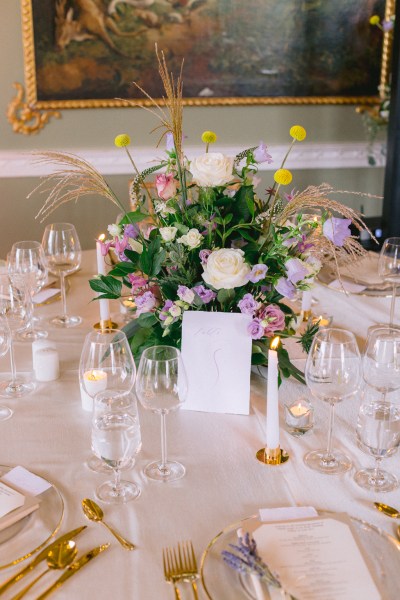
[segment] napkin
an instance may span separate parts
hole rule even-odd
[[[0,481],[0,531],[4,530],[39,508],[39,500],[32,496],[26,496],[11,487]]]

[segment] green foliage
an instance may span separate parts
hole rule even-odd
[[[99,294],[95,299],[117,299],[121,296],[122,282],[114,277],[109,275],[107,276],[101,275],[96,278],[89,280],[90,288]]]

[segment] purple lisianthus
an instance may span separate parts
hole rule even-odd
[[[124,237],[128,238],[132,238],[136,239],[139,233],[139,229],[138,226],[130,223],[124,226]]]
[[[205,304],[207,304],[216,298],[217,294],[211,290],[202,285],[199,285],[192,288],[193,290],[202,301]]]
[[[264,278],[268,270],[267,266],[263,264],[257,264],[255,265],[254,265],[251,271],[248,276],[249,281],[253,283],[256,283]]]
[[[146,291],[142,295],[135,297],[135,302],[137,309],[137,314],[141,314],[144,313],[149,312],[155,307],[156,303],[156,299],[154,295],[151,291]]]
[[[212,251],[208,249],[202,249],[201,251],[200,249],[199,255],[201,262],[202,266],[205,266],[207,263],[208,258],[210,255]]]
[[[238,306],[242,314],[254,315],[259,306],[259,304],[254,298],[252,294],[248,293],[249,294],[245,294],[243,298],[239,301]]]
[[[296,289],[292,282],[290,282],[287,278],[281,277],[274,286],[278,293],[285,297],[289,299],[294,299],[294,298],[296,294]]]
[[[186,286],[180,285],[178,287],[177,294],[180,299],[181,300],[191,305],[195,297],[195,293]]]
[[[342,247],[345,241],[351,234],[349,226],[351,223],[351,219],[346,219],[331,217],[324,222],[323,227],[323,234],[333,243],[338,247]]]
[[[252,339],[259,339],[263,337],[264,335],[264,328],[261,323],[261,321],[259,318],[255,318],[249,324],[247,328],[248,333],[251,335]]]
[[[269,153],[268,153],[266,144],[262,141],[261,141],[258,147],[254,150],[253,154],[255,159],[257,163],[261,163],[266,162],[270,164],[273,162],[272,157]]]
[[[308,270],[300,259],[296,258],[291,258],[285,263],[285,267],[287,274],[287,278],[291,283],[295,284],[305,278],[308,274]]]
[[[172,300],[166,300],[166,301],[160,312],[159,317],[161,321],[165,321],[165,319],[169,316],[169,310],[173,305],[174,304]]]
[[[285,326],[285,316],[282,310],[277,306],[273,304],[265,306],[259,311],[258,315],[264,327],[264,335],[268,337],[272,337],[275,331],[282,331]]]

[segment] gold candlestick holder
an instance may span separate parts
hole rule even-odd
[[[282,464],[289,460],[289,456],[287,452],[279,446],[273,449],[268,447],[262,448],[256,453],[256,457],[261,463],[269,465],[274,466]]]
[[[101,320],[93,325],[93,328],[102,330],[111,329],[118,329],[118,324],[114,322],[110,319],[106,320]]]
[[[304,322],[308,322],[312,315],[312,313],[311,308],[310,310],[306,310],[302,311],[302,321]]]

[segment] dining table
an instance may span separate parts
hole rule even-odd
[[[138,499],[121,505],[101,504],[107,522],[135,544],[134,551],[126,551],[100,523],[88,522],[80,505],[83,498],[95,498],[95,488],[109,476],[89,470],[86,462],[91,455],[91,413],[82,409],[79,381],[79,360],[85,336],[99,320],[99,306],[87,281],[96,274],[96,252],[85,249],[80,270],[69,277],[68,312],[83,317],[80,325],[67,329],[53,327],[48,320],[60,311],[60,301],[54,301],[36,307],[35,313],[57,348],[60,359],[60,377],[52,382],[36,382],[34,392],[20,399],[1,399],[0,403],[10,406],[15,411],[11,419],[0,423],[0,463],[8,467],[20,465],[50,481],[62,495],[64,512],[57,536],[82,525],[88,526],[75,540],[80,553],[110,541],[110,547],[56,591],[54,597],[64,600],[133,600],[174,599],[174,591],[164,578],[162,550],[183,541],[192,541],[198,563],[211,540],[226,527],[258,512],[262,508],[312,506],[318,510],[344,513],[370,524],[394,538],[398,522],[375,509],[374,502],[380,501],[400,508],[400,489],[382,495],[363,489],[354,482],[354,472],[363,466],[373,466],[374,459],[357,446],[356,425],[362,391],[335,406],[334,446],[352,458],[353,468],[344,474],[326,475],[309,469],[302,460],[306,452],[326,446],[329,405],[312,397],[306,386],[292,378],[284,380],[279,390],[280,442],[290,459],[282,465],[266,465],[256,459],[256,452],[265,446],[266,383],[262,372],[252,372],[250,415],[239,415],[187,410],[183,407],[167,416],[168,456],[185,464],[186,474],[182,479],[172,482],[150,481],[143,473],[144,465],[161,456],[159,416],[138,406],[143,446],[131,471],[123,472],[123,478],[136,482],[142,491]],[[390,297],[371,297],[332,289],[316,282],[313,293],[312,313],[332,315],[332,326],[353,331],[362,352],[369,326],[388,322]],[[315,426],[303,436],[295,437],[286,430],[284,418],[284,402],[304,396],[312,402],[315,413]],[[222,564],[219,590],[205,592],[199,580],[199,599],[242,600],[248,597],[238,588],[237,597],[224,592],[226,580],[238,575]],[[18,374],[34,379],[31,343],[15,340],[15,355]],[[306,356],[296,338],[284,342],[295,365],[304,372]],[[39,581],[26,597],[35,598],[57,577],[51,574]],[[112,319],[122,328],[124,318],[119,300],[110,301]],[[399,454],[384,461],[383,467],[400,478]],[[28,559],[14,566],[0,569],[0,584],[23,566]],[[10,377],[9,354],[0,359],[1,379]],[[182,586],[182,600],[193,598],[191,586]],[[19,583],[3,595],[6,600],[22,588]],[[13,560],[14,545],[5,541],[9,550],[9,561]],[[400,394],[390,394],[391,402],[400,402]]]

